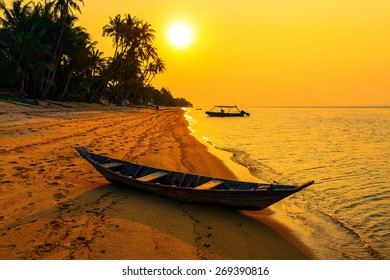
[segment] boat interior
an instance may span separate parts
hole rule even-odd
[[[91,154],[92,159],[105,169],[108,169],[119,174],[136,180],[142,182],[150,182],[163,185],[174,186],[184,188],[191,188],[203,190],[213,189],[228,190],[269,190],[273,186],[269,184],[250,183],[237,181],[217,179],[215,178],[179,172],[164,170],[159,169],[112,159],[99,155]]]

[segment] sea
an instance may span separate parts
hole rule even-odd
[[[187,109],[185,115],[189,123],[189,128],[193,135],[210,147],[228,152],[231,161],[245,167],[255,181],[288,184],[300,184],[310,180],[315,180],[315,184],[269,207],[274,213],[273,218],[288,228],[310,252],[311,258],[327,260],[390,260],[390,107],[247,107],[239,108],[250,112],[250,117],[226,118],[216,118],[208,117],[203,110],[193,108]]]

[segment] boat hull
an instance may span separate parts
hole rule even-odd
[[[105,177],[110,182],[144,191],[147,191],[165,197],[184,202],[204,204],[210,205],[227,207],[245,210],[258,210],[263,209],[275,203],[292,194],[291,191],[285,192],[263,192],[265,193],[256,192],[248,193],[248,191],[238,190],[225,191],[225,190],[189,190],[182,188],[165,185],[149,183],[145,183],[134,180],[127,177],[118,175],[101,168],[97,165],[94,165],[95,169]]]
[[[225,113],[217,112],[208,111],[204,112],[209,116],[212,117],[245,117],[245,114],[243,113]]]

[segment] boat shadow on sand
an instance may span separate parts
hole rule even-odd
[[[178,202],[139,190],[131,190],[118,185],[109,183],[88,191],[76,197],[59,203],[52,207],[19,220],[15,223],[0,227],[0,248],[3,252],[0,258],[4,259],[4,249],[8,259],[305,259],[306,257],[269,227],[242,214],[237,210],[218,207]]]

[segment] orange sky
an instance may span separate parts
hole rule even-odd
[[[161,0],[126,1],[122,0],[86,0],[80,16],[80,25],[85,26],[94,39],[99,42],[98,47],[108,55],[112,54],[111,39],[101,39],[101,28],[116,14],[129,13],[150,23],[156,31],[155,43],[159,54],[166,63],[166,72],[155,78],[153,85],[158,88],[165,87],[169,88],[174,96],[184,97],[197,106],[211,106],[217,103],[231,104],[235,103],[242,106],[257,105],[273,106],[278,105],[296,106],[303,105],[390,105],[390,0],[229,0],[220,1],[200,0],[173,1]],[[186,21],[194,29],[195,41],[188,49],[178,50],[170,46],[165,35],[168,26],[176,20]]]

